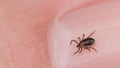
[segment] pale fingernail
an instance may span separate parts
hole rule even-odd
[[[73,55],[69,52],[71,51],[71,46],[69,44],[70,42],[71,34],[69,30],[61,24],[60,23],[56,23],[50,31],[49,34],[49,39],[48,37],[49,45],[49,51],[51,62],[52,68],[67,68],[67,64],[69,59],[69,55]]]

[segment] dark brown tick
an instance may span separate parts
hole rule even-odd
[[[89,36],[85,38],[85,34],[83,34],[82,40],[79,36],[78,38],[79,42],[78,42],[75,40],[71,40],[70,44],[71,46],[72,42],[75,42],[77,45],[76,46],[78,49],[73,55],[79,52],[80,54],[82,52],[83,48],[88,50],[90,53],[90,49],[92,49],[96,51],[97,53],[97,50],[95,48],[91,47],[95,42],[95,39],[91,38],[91,37],[94,33],[96,31],[93,31]]]

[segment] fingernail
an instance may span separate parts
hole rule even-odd
[[[71,34],[69,30],[70,29],[68,29],[61,24],[60,23],[56,23],[50,31],[49,34],[48,38],[49,37],[48,39],[49,43],[49,51],[51,62],[52,68],[67,68],[67,64],[69,59],[69,55],[73,55],[69,52],[71,51],[71,46],[69,45],[70,43]]]

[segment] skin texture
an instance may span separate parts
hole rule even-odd
[[[48,52],[47,33],[48,29],[50,25],[49,23],[51,23],[53,19],[54,15],[53,13],[54,13],[53,9],[50,9],[52,5],[49,8],[48,4],[48,2],[50,1],[44,2],[46,1],[28,0],[20,0],[22,1],[16,0],[4,0],[0,2],[1,3],[0,6],[0,68],[50,68],[50,61]],[[49,5],[53,3],[49,3],[50,4]],[[49,14],[48,12],[49,9]],[[52,10],[52,12],[50,11]]]
[[[114,65],[114,68],[120,68],[120,64],[119,66],[120,61],[118,60],[120,56],[119,53],[120,52],[119,41],[120,40],[119,35],[120,30],[119,29],[119,21],[120,16],[119,11],[120,1],[110,0],[57,0],[1,0],[0,3],[0,68],[80,68],[78,67],[85,68],[112,68]],[[89,52],[83,49],[83,53],[73,56],[73,52],[76,50],[75,46],[70,46],[69,44],[70,40],[75,39],[80,36],[84,33],[88,35],[94,30],[96,30],[96,32],[92,37],[96,39],[96,42],[94,46],[99,52],[99,53],[93,52]]]

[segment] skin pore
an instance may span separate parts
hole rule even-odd
[[[100,66],[102,65],[103,68],[109,68],[113,66],[106,64],[109,61],[114,65],[119,68],[119,61],[116,59],[120,59],[119,58],[117,54],[120,50],[117,46],[120,45],[114,42],[116,41],[110,42],[105,40],[111,39],[111,38],[118,41],[120,39],[116,36],[119,36],[119,25],[119,8],[118,10],[120,1],[109,0],[111,1],[103,0],[75,0],[77,1],[69,0],[1,0],[0,3],[0,68],[53,68],[79,68],[80,66],[83,68],[94,68],[98,68],[97,66],[101,67]],[[72,39],[78,38],[76,36],[82,35],[82,33],[88,34],[95,29],[96,29],[96,33],[93,37],[95,38],[97,42],[96,41],[95,48],[100,52],[96,55],[97,54],[93,52],[89,53],[90,52],[85,51],[85,54],[73,56],[73,53],[76,49],[73,47],[68,46],[70,45],[64,46]],[[55,46],[57,45],[59,47],[57,51],[55,51],[57,53],[51,53],[52,49],[54,51],[54,44]],[[49,45],[49,41],[53,40],[54,39],[58,41],[55,45],[54,43],[50,43],[53,45]],[[63,27],[59,26],[60,27],[56,27],[55,23],[59,23],[58,24],[57,26],[61,23],[65,28],[63,31]],[[49,34],[49,30],[53,27],[53,33]],[[56,65],[55,63],[56,59],[52,56],[58,57],[57,60],[58,60]],[[52,36],[53,34],[52,39],[48,39],[48,36]],[[115,57],[110,58],[110,57],[112,53]],[[68,33],[65,29],[69,29]],[[113,36],[114,33],[118,33]],[[108,45],[112,45],[109,48]],[[104,59],[108,60],[106,61],[102,60]],[[114,48],[113,44],[116,45]],[[108,26],[103,26],[105,25],[110,25]],[[57,32],[54,31],[55,28]],[[99,61],[97,62],[95,64],[95,61]],[[61,39],[63,40],[65,41],[61,41]],[[48,48],[52,48],[51,50]],[[112,10],[114,9],[115,11]],[[58,33],[59,35],[56,34]],[[69,49],[72,48],[74,49]],[[92,53],[93,55],[90,54]],[[114,61],[116,62],[111,62]],[[99,66],[100,63],[101,65]]]

